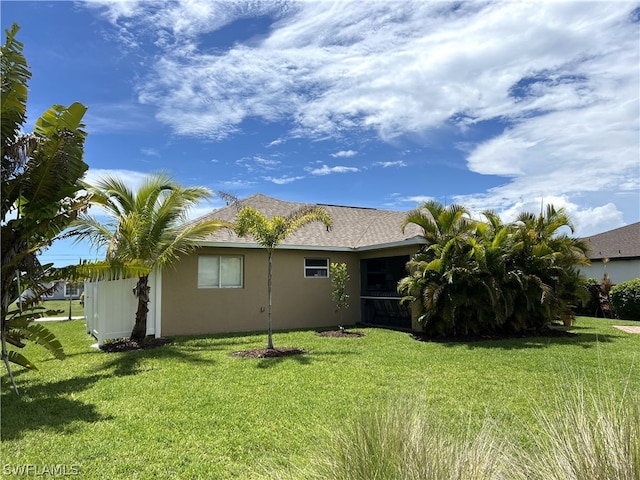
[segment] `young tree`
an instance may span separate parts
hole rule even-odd
[[[343,326],[342,317],[342,310],[348,308],[349,304],[348,302],[349,296],[347,292],[347,284],[350,279],[348,272],[346,263],[330,263],[330,276],[332,288],[332,299],[336,305],[336,309],[340,314],[340,325]]]
[[[149,273],[155,268],[163,269],[174,264],[182,254],[190,252],[197,247],[199,242],[218,229],[232,226],[225,222],[213,220],[185,223],[189,209],[210,196],[211,192],[205,187],[182,187],[165,174],[160,173],[147,176],[138,190],[133,192],[121,178],[107,177],[86,187],[91,196],[91,204],[100,207],[109,219],[103,223],[98,218],[84,214],[74,223],[73,235],[79,240],[86,239],[99,248],[106,248],[106,261],[83,266],[85,270],[94,277],[115,276],[138,276],[138,281],[134,290],[138,303],[134,326],[131,335],[132,340],[141,341],[146,337],[149,296],[150,288],[148,282]]]
[[[64,276],[50,265],[41,265],[36,255],[52,244],[87,205],[87,197],[79,194],[82,189],[81,180],[88,167],[83,160],[85,134],[81,121],[87,108],[77,102],[69,106],[54,105],[35,122],[33,134],[25,134],[22,129],[26,121],[26,106],[30,73],[26,60],[22,53],[23,44],[15,39],[19,27],[15,24],[6,33],[6,42],[1,48],[1,166],[2,189],[1,194],[1,253],[2,257],[1,286],[2,357],[13,383],[9,361],[30,368],[36,368],[22,355],[7,349],[7,343],[20,347],[24,346],[23,340],[31,340],[43,345],[59,358],[64,358],[62,346],[46,328],[31,322],[32,315],[25,315],[19,309],[9,313],[9,307],[28,287],[34,302],[46,290],[45,283]]]
[[[296,211],[285,217],[278,216],[268,219],[261,213],[252,207],[246,206],[240,209],[236,217],[235,231],[241,237],[251,236],[259,245],[267,250],[268,256],[268,277],[267,281],[268,299],[268,349],[273,349],[272,332],[272,262],[273,252],[277,246],[289,236],[304,226],[312,222],[322,222],[328,227],[332,225],[332,220],[328,212],[320,207],[305,207]]]

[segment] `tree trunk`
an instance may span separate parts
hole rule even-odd
[[[268,255],[268,342],[267,349],[273,349],[272,332],[272,250],[269,250]]]
[[[131,334],[131,340],[141,341],[146,337],[148,309],[150,287],[148,285],[148,275],[139,277],[136,287],[133,290],[134,295],[138,298],[138,308],[137,308],[135,324]]]

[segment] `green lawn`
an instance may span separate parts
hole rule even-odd
[[[61,340],[69,357],[62,362],[48,357],[45,351],[29,345],[25,354],[40,367],[39,373],[16,368],[16,380],[22,396],[14,396],[6,374],[2,376],[2,460],[4,473],[21,465],[62,465],[79,470],[79,478],[191,479],[270,478],[294,465],[303,465],[329,432],[370,406],[398,398],[422,398],[448,418],[479,425],[488,417],[497,419],[505,433],[518,438],[523,423],[532,422],[532,410],[551,401],[558,382],[563,382],[567,373],[582,375],[594,387],[605,378],[617,385],[639,390],[640,335],[626,334],[611,326],[628,322],[579,318],[573,338],[537,338],[457,344],[439,344],[414,341],[408,334],[380,329],[361,329],[367,336],[349,339],[317,337],[313,331],[274,333],[275,346],[294,346],[308,350],[308,355],[275,359],[243,359],[229,356],[234,351],[265,346],[267,334],[201,336],[176,338],[172,345],[142,352],[107,354],[90,347],[94,340],[85,333],[84,321],[47,323]]]
[[[38,310],[49,316],[64,317],[68,317],[70,304],[69,300],[46,300],[41,303],[41,305],[46,310]],[[73,317],[81,316],[84,317],[84,309],[79,300],[71,300],[71,313]],[[45,312],[50,310],[63,311],[50,315]],[[10,306],[15,309],[15,303]]]

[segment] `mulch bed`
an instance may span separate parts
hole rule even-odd
[[[306,354],[307,352],[300,349],[289,347],[282,347],[270,349],[264,348],[241,351],[233,352],[231,355],[235,357],[248,358],[274,358]]]
[[[150,349],[159,347],[171,343],[173,339],[165,338],[158,338],[150,337],[138,342],[129,338],[119,339],[105,343],[100,348],[101,350],[108,353],[133,351]]]
[[[340,338],[357,338],[364,337],[365,333],[360,332],[356,332],[345,330],[330,330],[328,331],[316,332],[317,336],[327,337]]]

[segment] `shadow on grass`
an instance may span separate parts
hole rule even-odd
[[[83,391],[98,381],[108,376],[103,374],[74,378],[57,382],[23,386],[19,387],[20,395],[15,395],[11,389],[5,387],[2,399],[1,440],[12,440],[21,438],[26,431],[49,429],[56,433],[66,432],[74,422],[82,422],[91,423],[110,419],[111,417],[101,415],[93,404],[87,404],[68,397],[68,394]]]
[[[303,354],[291,355],[286,356],[262,358],[258,359],[257,368],[261,369],[265,369],[274,367],[281,363],[290,362],[294,361],[301,365],[308,365],[311,363],[311,359],[308,353]]]
[[[182,361],[190,364],[211,365],[216,363],[213,359],[207,358],[203,358],[199,353],[190,353],[184,351],[187,347],[171,344],[146,350],[137,350],[126,352],[108,353],[104,353],[110,360],[104,363],[101,367],[102,369],[113,370],[113,375],[118,376],[126,376],[139,374],[149,369],[143,368],[143,364],[149,360],[163,360],[167,359],[175,361]],[[213,349],[195,349],[195,352],[205,352]]]
[[[459,341],[437,342],[449,347],[453,347],[463,345],[470,349],[479,349],[483,348],[492,349],[515,350],[522,349],[541,349],[549,347],[551,345],[558,345],[575,346],[585,348],[594,348],[600,343],[610,343],[615,341],[615,336],[605,335],[594,333],[579,333],[568,336],[535,336],[519,338],[499,339],[491,339],[471,341]]]
[[[305,354],[277,357],[272,357],[256,359],[243,359],[243,361],[247,361],[258,360],[256,368],[264,369],[273,367],[281,363],[294,361],[301,365],[305,366],[310,364],[314,361],[324,361],[323,357],[359,355],[359,352],[351,351],[309,351]]]

